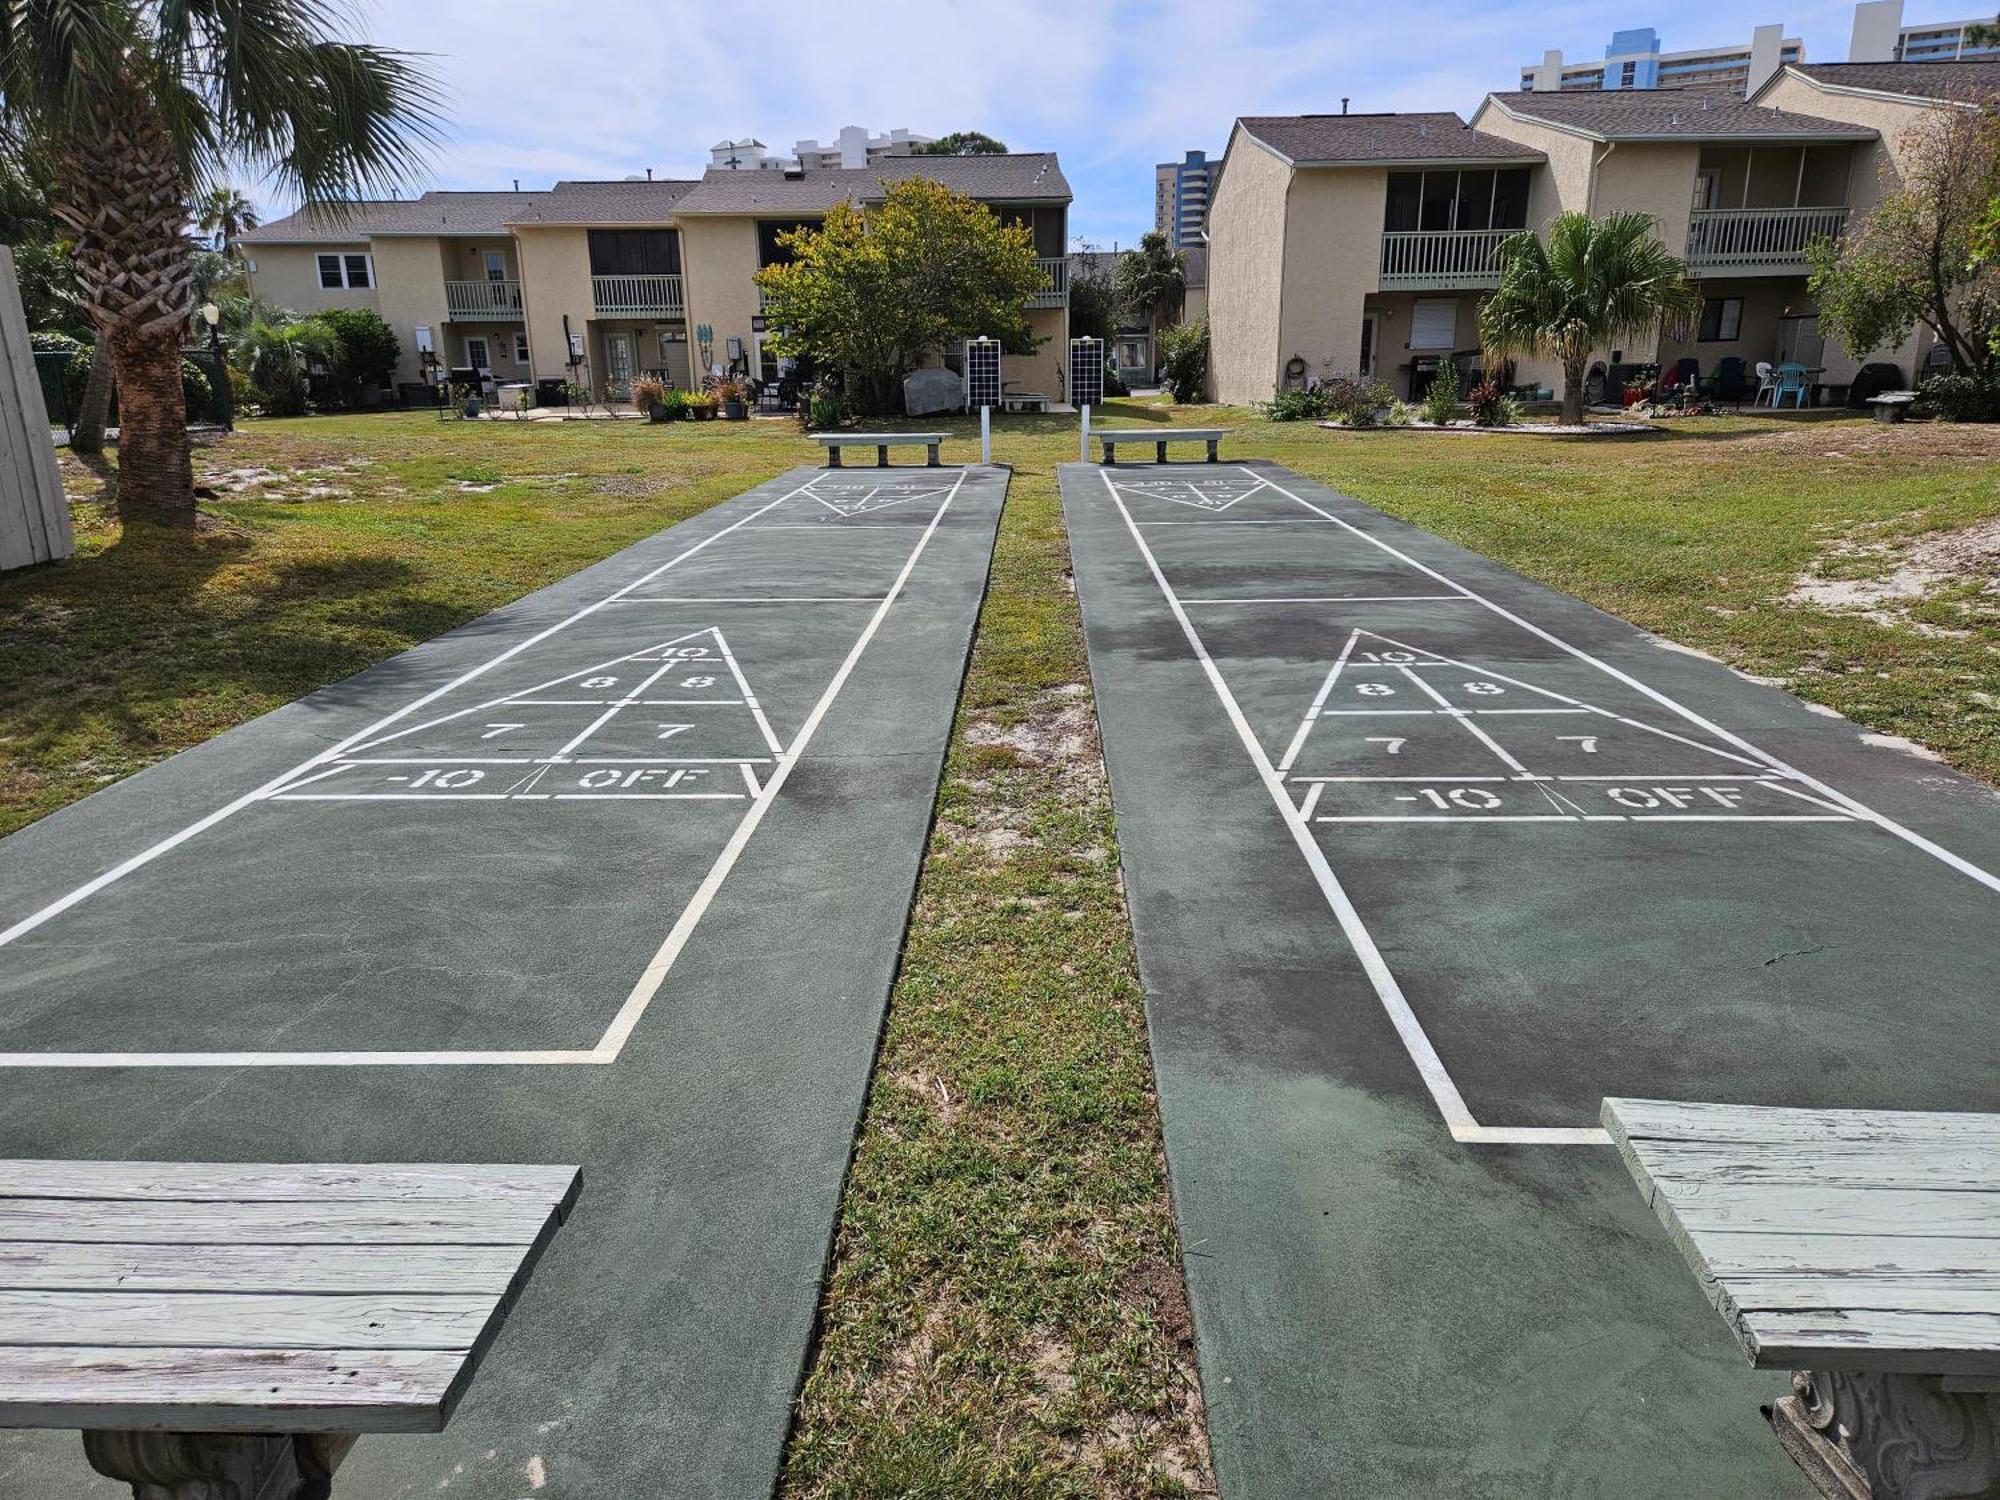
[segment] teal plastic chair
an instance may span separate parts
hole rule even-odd
[[[1807,404],[1810,393],[1810,383],[1807,378],[1806,368],[1800,364],[1788,362],[1780,366],[1777,373],[1778,383],[1773,398],[1773,409],[1781,407],[1788,393],[1793,396],[1795,407],[1802,409]]]

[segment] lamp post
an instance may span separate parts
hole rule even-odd
[[[222,417],[222,424],[226,432],[233,431],[233,395],[219,337],[220,309],[212,300],[200,305],[197,313],[208,328],[215,395]]]

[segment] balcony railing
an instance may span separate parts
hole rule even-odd
[[[445,282],[447,317],[454,319],[498,321],[517,321],[523,319],[521,284],[519,280],[468,280]]]
[[[682,276],[674,274],[592,276],[594,309],[599,316],[638,317],[684,317],[686,312]]]
[[[1493,288],[1499,284],[1499,247],[1519,229],[1387,232],[1382,237],[1380,285],[1383,290],[1416,289]]]
[[[1837,239],[1843,231],[1848,210],[1843,207],[1779,208],[1696,211],[1692,213],[1685,260],[1690,274],[1743,273],[1785,274],[1805,270],[1807,248],[1821,239]]]
[[[1038,258],[1036,265],[1049,277],[1050,285],[1048,289],[1030,295],[1025,303],[1028,308],[1061,308],[1068,304],[1068,263],[1066,257]]]

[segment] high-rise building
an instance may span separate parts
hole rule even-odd
[[[1983,22],[1992,24],[1993,16],[1910,25],[1903,24],[1903,0],[1864,0],[1855,9],[1848,62],[1942,62],[2000,58],[2000,42],[1974,43],[1967,38],[1968,29]]]
[[[934,139],[900,127],[875,136],[862,127],[849,126],[841,128],[834,142],[823,145],[815,139],[799,140],[790,154],[771,154],[765,144],[754,138],[721,141],[711,148],[710,168],[726,170],[804,170],[865,167],[886,157],[912,155],[916,146],[928,144]]]
[[[1209,193],[1210,168],[1205,151],[1189,150],[1181,161],[1158,164],[1156,168],[1155,229],[1167,235],[1174,246],[1183,247],[1198,244],[1205,224]]]

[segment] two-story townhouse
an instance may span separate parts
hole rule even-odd
[[[1480,127],[1544,150],[1550,162],[1531,212],[1538,224],[1559,210],[1644,212],[1655,216],[1664,243],[1680,257],[1704,296],[1701,312],[1683,337],[1656,332],[1621,348],[1598,350],[1595,359],[1607,367],[1657,363],[1665,370],[1691,359],[1704,377],[1730,357],[1752,372],[1757,363],[1793,360],[1822,370],[1825,383],[1844,386],[1870,358],[1898,363],[1907,378],[1921,347],[1852,354],[1822,340],[1806,278],[1810,245],[1839,235],[1872,174],[1879,133],[1870,125],[1747,101],[1732,91],[1681,90],[1616,93],[1490,94],[1474,118]]]
[[[879,204],[891,182],[918,174],[974,196],[1006,221],[1027,225],[1050,285],[1028,302],[1035,351],[1006,357],[1002,377],[1012,389],[1060,393],[1067,323],[1066,219],[1070,193],[1053,153],[984,157],[886,157],[865,167],[752,172],[711,169],[701,180],[564,181],[539,192],[429,192],[419,198],[304,209],[243,236],[253,292],[294,312],[363,306],[381,312],[403,348],[398,380],[417,380],[426,351],[444,368],[475,368],[503,381],[581,378],[594,385],[622,384],[641,372],[659,372],[675,385],[696,385],[710,366],[766,378],[777,375],[754,273],[788,254],[779,241],[784,230],[819,223],[834,203]]]
[[[1559,210],[1647,212],[1704,293],[1700,317],[1681,339],[1656,332],[1595,354],[1600,367],[1693,361],[1706,376],[1723,360],[1804,362],[1837,387],[1868,362],[1889,362],[1914,381],[1931,343],[1921,327],[1900,349],[1848,352],[1820,335],[1807,279],[1807,247],[1843,232],[1849,216],[1872,205],[1923,114],[2000,97],[2000,61],[1786,66],[1747,100],[1731,90],[1491,93],[1468,124],[1449,114],[1243,118],[1236,123],[1210,205],[1210,297],[1215,395],[1226,401],[1265,400],[1276,386],[1330,373],[1375,373],[1411,395],[1438,358],[1477,351],[1477,303],[1498,282],[1498,244],[1521,227],[1541,228]],[[1516,379],[1556,385],[1561,375],[1551,361],[1519,360]]]
[[[1472,128],[1454,112],[1246,117],[1236,121],[1210,197],[1206,294],[1215,395],[1228,402],[1264,401],[1282,384],[1354,372],[1382,376],[1407,395],[1431,362],[1477,344],[1474,289],[1493,286],[1493,252],[1506,236],[1530,223],[1532,185],[1546,158],[1539,149]]]

